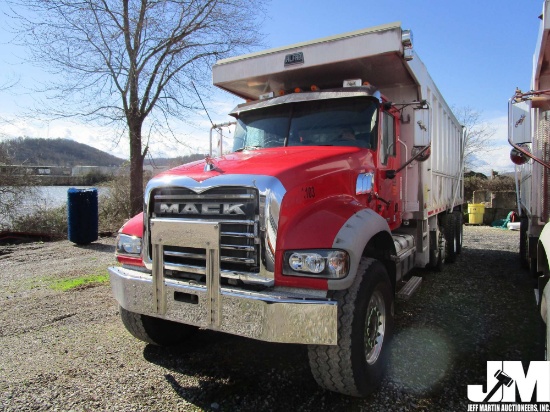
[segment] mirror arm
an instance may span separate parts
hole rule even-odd
[[[431,144],[430,144],[421,149],[416,155],[412,157],[400,167],[396,170],[387,170],[385,174],[385,178],[387,179],[391,179],[395,178],[396,175],[404,169],[415,160],[423,155],[431,146]]]
[[[527,157],[538,163],[547,169],[550,169],[550,164],[540,159],[531,153],[512,141],[512,133],[508,133],[508,143],[514,148]],[[536,94],[542,94],[548,92],[548,90],[543,91],[539,92],[534,92],[522,93],[518,90],[516,90],[516,94],[509,100],[509,113],[511,113],[511,109],[513,104],[521,101],[526,100],[526,97],[531,97]]]
[[[509,139],[508,141],[511,146],[520,152],[527,157],[538,163],[547,169],[550,169],[550,163],[545,162],[534,155],[520,146],[514,143]]]

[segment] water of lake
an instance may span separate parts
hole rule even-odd
[[[22,204],[18,214],[22,215],[29,214],[36,210],[41,210],[47,208],[55,208],[67,204],[67,193],[69,188],[73,187],[79,189],[88,189],[91,187],[69,186],[37,186],[33,188],[33,193],[27,196],[22,200]],[[99,197],[104,194],[108,194],[108,188],[104,187],[97,187]],[[0,216],[0,224],[4,221],[6,217]]]
[[[37,193],[30,199],[25,199],[24,203],[31,205],[36,204],[37,199],[40,206],[43,206],[47,208],[52,208],[61,206],[67,204],[67,193],[69,188],[73,187],[77,189],[90,189],[90,187],[70,186],[39,186],[35,188]],[[102,187],[98,187],[98,196],[108,193],[108,188]]]

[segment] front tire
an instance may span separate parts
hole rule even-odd
[[[338,300],[338,342],[336,346],[312,345],[308,347],[309,362],[313,376],[319,385],[329,390],[352,396],[362,397],[366,396],[379,386],[386,368],[389,351],[388,344],[393,332],[393,292],[390,280],[384,265],[375,259],[362,258],[354,282],[349,289],[335,292],[334,298]]]
[[[193,326],[181,324],[163,319],[149,316],[132,312],[120,307],[120,313],[122,321],[127,330],[136,338],[150,344],[161,346],[173,346],[183,343],[189,337],[196,332],[197,328]]]
[[[527,216],[520,216],[520,241],[519,252],[520,262],[522,267],[527,269],[529,268],[528,247],[528,233],[527,235],[529,223]]]

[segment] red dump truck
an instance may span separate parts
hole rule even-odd
[[[431,266],[440,269],[460,253],[462,238],[462,129],[413,49],[411,33],[397,24],[390,24],[223,60],[213,66],[213,82],[217,86],[245,100],[230,113],[236,122],[232,148],[227,154],[176,167],[152,179],[146,187],[143,213],[128,222],[120,231],[117,244],[117,260],[123,265],[109,269],[113,293],[119,304],[124,325],[137,339],[156,344],[174,344],[190,338],[195,329],[204,328],[265,341],[308,345],[311,370],[317,382],[328,390],[363,397],[379,385],[388,356],[388,343],[393,330],[394,300],[399,294],[408,295],[419,283],[420,277],[407,278],[411,268]]]
[[[549,280],[550,232],[549,216],[550,210],[550,68],[548,64],[550,57],[550,0],[545,0],[543,4],[542,19],[533,62],[532,90],[525,92],[517,90],[509,101],[509,127],[508,140],[513,147],[510,155],[511,159],[516,165],[516,180],[520,221],[520,258],[524,267],[528,268],[533,276],[537,278],[538,296],[542,316],[547,325],[546,339],[547,345],[550,340],[550,288]]]

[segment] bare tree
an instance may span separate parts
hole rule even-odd
[[[466,129],[464,156],[464,160],[465,168],[470,169],[475,166],[475,153],[486,152],[493,150],[491,139],[496,134],[496,128],[489,123],[482,121],[481,112],[467,106],[458,108],[454,107],[453,110],[457,118]]]
[[[20,212],[20,208],[25,198],[30,197],[33,193],[33,186],[35,183],[33,177],[23,168],[14,166],[8,143],[0,141],[0,231],[10,229],[13,218]],[[4,81],[0,86],[0,93],[4,93],[13,87],[17,83],[13,81]],[[0,116],[0,125],[9,124],[10,120]],[[5,137],[4,133],[0,132],[0,140]]]
[[[14,217],[20,216],[23,203],[26,198],[31,198],[34,193],[35,180],[31,173],[21,166],[13,166],[12,157],[9,152],[9,146],[4,143],[0,143],[0,230],[9,229]]]
[[[17,35],[16,40],[29,48],[32,61],[51,72],[62,75],[62,81],[50,85],[43,90],[53,104],[48,106],[47,113],[59,117],[75,116],[105,124],[122,124],[129,137],[131,187],[130,192],[131,212],[140,212],[143,204],[143,162],[150,143],[142,136],[145,129],[150,137],[151,130],[175,117],[182,118],[193,106],[195,97],[191,82],[205,85],[210,83],[210,68],[214,61],[259,45],[260,40],[258,16],[264,11],[261,0],[7,0],[11,9],[12,29]]]

